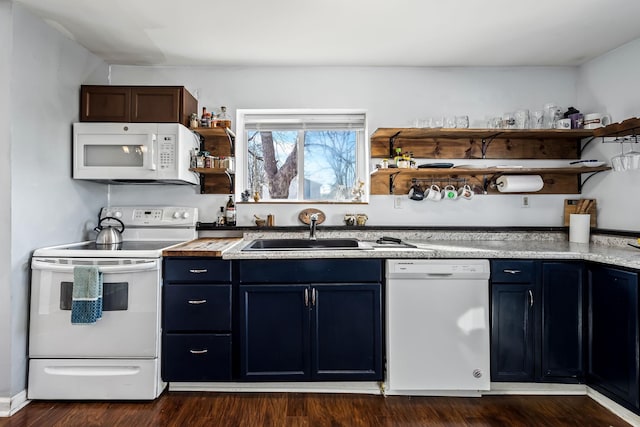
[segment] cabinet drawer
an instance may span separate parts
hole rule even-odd
[[[382,261],[375,259],[358,260],[350,259],[303,259],[301,260],[244,260],[239,263],[239,279],[241,283],[317,283],[321,282],[328,283],[351,282],[380,282],[382,278]]]
[[[232,353],[231,336],[227,334],[165,334],[163,348],[163,365],[162,376],[164,381],[199,381],[230,380],[232,375]]]
[[[527,283],[535,281],[535,261],[515,260],[497,260],[491,262],[491,280],[495,283]]]
[[[164,291],[164,327],[167,332],[176,331],[231,331],[231,285],[186,284],[166,285]]]
[[[231,262],[226,260],[209,258],[190,257],[192,258],[166,258],[164,261],[164,279],[168,281],[193,282],[231,282]]]

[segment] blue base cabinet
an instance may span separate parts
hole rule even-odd
[[[283,381],[382,380],[382,284],[382,262],[378,260],[299,260],[257,261],[252,260],[239,262],[240,340],[240,378],[250,381]]]
[[[584,382],[584,373],[585,347],[583,342],[586,326],[585,304],[584,303],[585,275],[583,263],[569,262],[550,262],[546,261],[541,264],[542,297],[541,334],[540,371],[539,375],[542,381],[558,382]]]
[[[588,363],[587,378],[588,384],[608,397],[636,412],[640,409],[639,396],[640,383],[639,378],[640,345],[638,321],[638,273],[622,269],[593,264],[589,269],[589,290]]]
[[[523,260],[493,260],[491,266],[491,375],[493,382],[541,382],[576,383],[584,381],[584,352],[583,337],[585,328],[584,315],[584,265],[579,262]]]
[[[537,270],[535,261],[515,260],[497,260],[491,262],[491,381],[496,382],[504,382],[508,381],[525,382],[535,380],[537,307],[536,303],[540,293],[536,275]]]
[[[217,258],[195,257],[171,257],[164,260],[162,360],[162,379],[167,382],[224,381],[232,379],[233,366],[232,331],[232,295],[231,262]]]

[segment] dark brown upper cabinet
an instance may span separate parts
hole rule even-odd
[[[197,101],[183,86],[123,86],[81,85],[81,102],[80,121],[91,122],[123,122],[172,123],[180,123],[188,127],[190,114],[197,113]]]

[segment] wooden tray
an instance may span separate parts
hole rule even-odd
[[[569,226],[570,214],[576,213],[578,203],[582,200],[592,201],[593,202],[589,210],[584,213],[589,213],[591,216],[590,220],[592,229],[593,228],[597,227],[597,204],[595,199],[565,199],[564,208],[564,226]]]

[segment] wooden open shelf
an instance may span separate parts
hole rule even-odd
[[[407,194],[412,184],[412,180],[419,180],[425,183],[433,182],[437,184],[446,184],[451,181],[464,181],[485,192],[496,194],[500,193],[492,185],[499,176],[506,175],[541,175],[545,185],[537,194],[579,194],[584,183],[594,174],[612,169],[606,165],[599,167],[559,167],[537,168],[498,168],[494,167],[482,168],[442,168],[420,169],[403,169],[393,168],[376,170],[371,175],[371,195],[398,194]],[[582,174],[589,174],[583,181]]]
[[[233,194],[234,190],[234,174],[226,169],[222,168],[196,168],[191,170],[199,173],[201,183],[200,188],[201,194]],[[212,156],[219,157],[233,157],[235,154],[235,138],[228,136],[224,128],[217,127],[213,128],[192,128],[191,130],[196,132],[201,135],[204,140],[201,147],[204,151],[208,151]]]
[[[619,123],[613,123],[604,127],[593,130],[594,136],[601,137],[613,137],[618,136],[620,137],[634,135],[638,135],[640,132],[640,119],[634,117],[625,120]]]
[[[403,152],[411,152],[415,158],[445,159],[580,159],[581,142],[584,138],[593,137],[593,130],[522,129],[485,129],[379,128],[371,137],[371,156],[378,158],[393,158],[396,148],[401,148]]]

